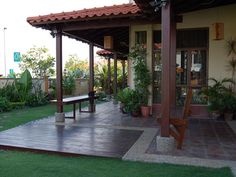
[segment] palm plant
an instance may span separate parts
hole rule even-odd
[[[227,54],[229,58],[229,60],[227,66],[227,70],[230,71],[231,71],[231,77],[233,81],[236,81],[236,77],[235,79],[236,75],[236,39],[234,39],[230,38],[232,39],[228,40],[226,44]],[[236,87],[235,83],[233,86],[234,86],[233,89],[235,93],[236,90],[235,85]]]
[[[235,85],[235,82],[231,79],[226,78],[222,80],[217,80],[213,78],[211,78],[208,80],[214,82],[207,87],[208,88],[203,88],[202,93],[206,96],[207,96],[209,104],[209,111],[214,112],[212,111],[217,111],[221,114],[225,111],[226,107],[225,106],[225,98],[227,98],[228,99],[230,95],[234,97],[233,93],[232,95],[232,90],[230,87],[230,85]]]

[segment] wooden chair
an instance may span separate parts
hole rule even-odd
[[[188,126],[188,117],[191,113],[190,109],[191,105],[190,105],[192,98],[192,89],[193,88],[189,87],[186,97],[183,109],[182,114],[180,117],[174,118],[170,118],[170,135],[172,136],[176,139],[177,143],[177,148],[180,149],[182,148],[183,141],[184,139],[185,131]]]

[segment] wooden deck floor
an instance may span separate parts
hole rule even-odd
[[[54,116],[31,122],[26,124],[6,131],[0,132],[0,148],[13,149],[18,149],[58,153],[73,155],[80,155],[97,156],[122,158],[131,147],[138,139],[142,135],[146,128],[153,128],[158,131],[159,126],[155,118],[138,118],[120,113],[118,106],[108,102],[97,106],[96,113],[81,113],[77,112],[77,117],[76,121],[67,118],[65,124],[55,124],[55,120]],[[184,143],[183,150],[175,150],[172,152],[165,154],[156,151],[155,137],[146,151],[146,153],[189,157],[193,157],[222,160],[236,160],[236,135],[226,123],[207,119],[195,120],[197,119],[190,119],[190,123],[186,133],[186,137]]]
[[[156,121],[152,118],[145,119],[132,117],[120,113],[117,105],[113,105],[112,103],[105,103],[97,106],[97,112],[92,114],[84,113],[78,113],[76,121],[67,119],[65,123],[66,124],[56,125],[54,117],[51,117],[32,122],[0,133],[0,148],[21,149],[41,151],[61,153],[66,154],[89,155],[93,156],[116,157],[121,158],[130,148],[133,145],[143,132],[141,127],[157,127]]]

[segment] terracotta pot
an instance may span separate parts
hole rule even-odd
[[[150,106],[141,106],[141,111],[142,115],[144,118],[148,118],[150,116],[150,112],[151,108]]]
[[[138,117],[139,116],[139,112],[137,111],[132,111],[131,114],[133,117]]]

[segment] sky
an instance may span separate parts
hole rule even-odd
[[[5,1],[2,1],[0,7],[0,74],[5,74],[4,65],[4,58],[6,58],[6,73],[8,74],[10,69],[13,69],[16,73],[20,71],[18,65],[20,63],[14,62],[13,52],[20,52],[21,54],[25,53],[34,46],[40,47],[44,47],[48,48],[51,55],[55,57],[55,38],[52,38],[49,31],[38,28],[33,27],[26,22],[27,17],[50,14],[51,13],[57,13],[96,7],[107,6],[117,4],[129,3],[129,0],[19,0],[9,0]],[[76,54],[82,59],[87,59],[89,51],[87,44],[77,41],[63,37],[63,64],[66,60],[70,54]],[[5,34],[5,57],[4,57],[4,32]],[[4,30],[4,27],[8,29]]]

